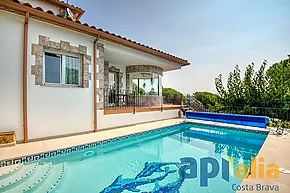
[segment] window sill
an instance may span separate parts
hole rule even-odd
[[[59,84],[51,84],[43,83],[45,84],[40,85],[44,87],[48,87],[63,88],[84,88],[82,86],[74,85]]]

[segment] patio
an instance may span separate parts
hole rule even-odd
[[[276,134],[275,129],[271,127],[271,130],[257,157],[263,157],[264,159],[265,168],[267,168],[266,164],[276,164],[278,165],[280,169],[284,169],[290,171],[290,161],[289,163],[290,157],[289,151],[290,143],[290,133],[287,129],[285,134],[281,136]],[[278,179],[271,179],[266,177],[264,178],[253,178],[249,177],[243,181],[241,185],[251,185],[255,186],[256,184],[267,185],[278,185],[279,187],[279,192],[284,193],[288,193],[290,189],[290,173],[287,174],[285,173],[280,172],[280,175]],[[254,190],[250,192],[261,192],[263,191],[258,191],[254,189]],[[278,192],[274,190],[270,191],[270,190],[266,192]]]

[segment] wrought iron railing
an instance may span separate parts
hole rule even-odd
[[[163,107],[174,107],[172,106],[179,108],[183,104],[182,101],[185,97],[182,95],[170,95],[166,93],[160,94],[162,95],[158,95],[155,93],[145,93],[139,94],[135,92],[123,90],[121,90],[117,92],[114,90],[104,90],[104,109],[115,109],[136,108],[148,107],[151,108],[158,108],[162,111]]]
[[[263,116],[267,116],[272,119],[277,119],[289,121],[290,119],[290,109],[288,108],[279,108],[259,107],[210,107],[212,108],[203,109],[204,111],[211,112],[221,113],[236,114],[250,115]]]
[[[279,119],[285,121],[289,121],[290,119],[290,109],[288,108],[279,108],[259,107],[232,107],[228,106],[216,107],[211,107],[207,108],[203,107],[196,108],[195,106],[191,106],[194,111],[207,112],[221,113],[232,114],[252,115],[257,116],[266,116],[272,119]]]
[[[105,109],[126,108],[130,108],[135,107],[133,108],[144,107],[149,107],[162,106],[163,101],[163,97],[155,94],[154,95],[149,93],[143,94],[136,94],[135,92],[127,91],[122,90],[122,91],[117,92],[113,90],[107,90],[109,91],[104,91],[104,105]]]

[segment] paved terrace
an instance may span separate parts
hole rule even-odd
[[[270,133],[268,136],[257,157],[264,157],[265,171],[267,171],[267,164],[277,164],[280,169],[285,169],[285,172],[280,172],[280,177],[277,179],[261,178],[255,178],[255,179],[250,176],[242,182],[242,185],[251,185],[256,186],[256,184],[273,185],[278,185],[280,189],[279,188],[279,193],[290,193],[290,132],[285,132],[285,134],[281,136],[277,135],[274,129],[272,127]],[[257,191],[255,187],[254,190],[249,192],[253,193],[260,192],[258,193],[265,192],[278,192],[274,190],[270,191]],[[256,164],[260,163],[258,160]]]
[[[12,158],[27,156],[28,155],[51,151],[64,148],[75,146],[98,141],[121,136],[153,129],[156,128],[177,124],[183,122],[183,119],[170,119],[168,120],[158,121],[154,122],[119,128],[108,130],[104,130],[94,133],[80,135],[61,138],[47,140],[27,143],[25,144],[17,144],[16,146],[10,147],[0,148],[0,160],[4,160]],[[274,163],[278,164],[280,168],[290,169],[290,135],[286,131],[286,135],[280,136],[276,135],[273,129],[268,136],[257,157],[264,157],[265,161],[264,160],[264,165]],[[286,174],[280,173],[280,179],[270,179],[266,178],[262,179],[253,179],[250,177],[244,180],[242,184],[249,184],[254,185],[258,183],[267,185],[274,184],[279,185],[281,193],[288,193],[290,189],[290,174]],[[217,123],[208,121],[192,120],[186,120],[189,122],[193,122],[206,124],[210,124],[222,126],[228,126],[241,128],[254,129],[258,129],[253,127],[236,125],[221,123]],[[277,192],[275,191],[266,191],[269,192]],[[261,192],[260,190],[255,192]]]

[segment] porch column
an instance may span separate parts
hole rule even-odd
[[[110,66],[110,62],[109,61],[105,61],[104,64],[104,87],[105,91],[108,91],[109,89],[109,73],[115,73],[116,75],[115,84],[116,82],[116,92],[121,93],[121,92],[123,88],[123,81],[122,83],[123,74],[120,70],[120,69],[114,66]]]
[[[100,43],[97,43],[97,110],[103,110],[104,108],[104,89],[103,91],[104,85],[104,71],[105,73],[104,64],[104,45]]]
[[[130,78],[130,74],[126,72],[126,91],[129,92],[131,91],[131,85]]]
[[[104,88],[105,92],[108,92],[109,88],[109,61],[104,61]]]

